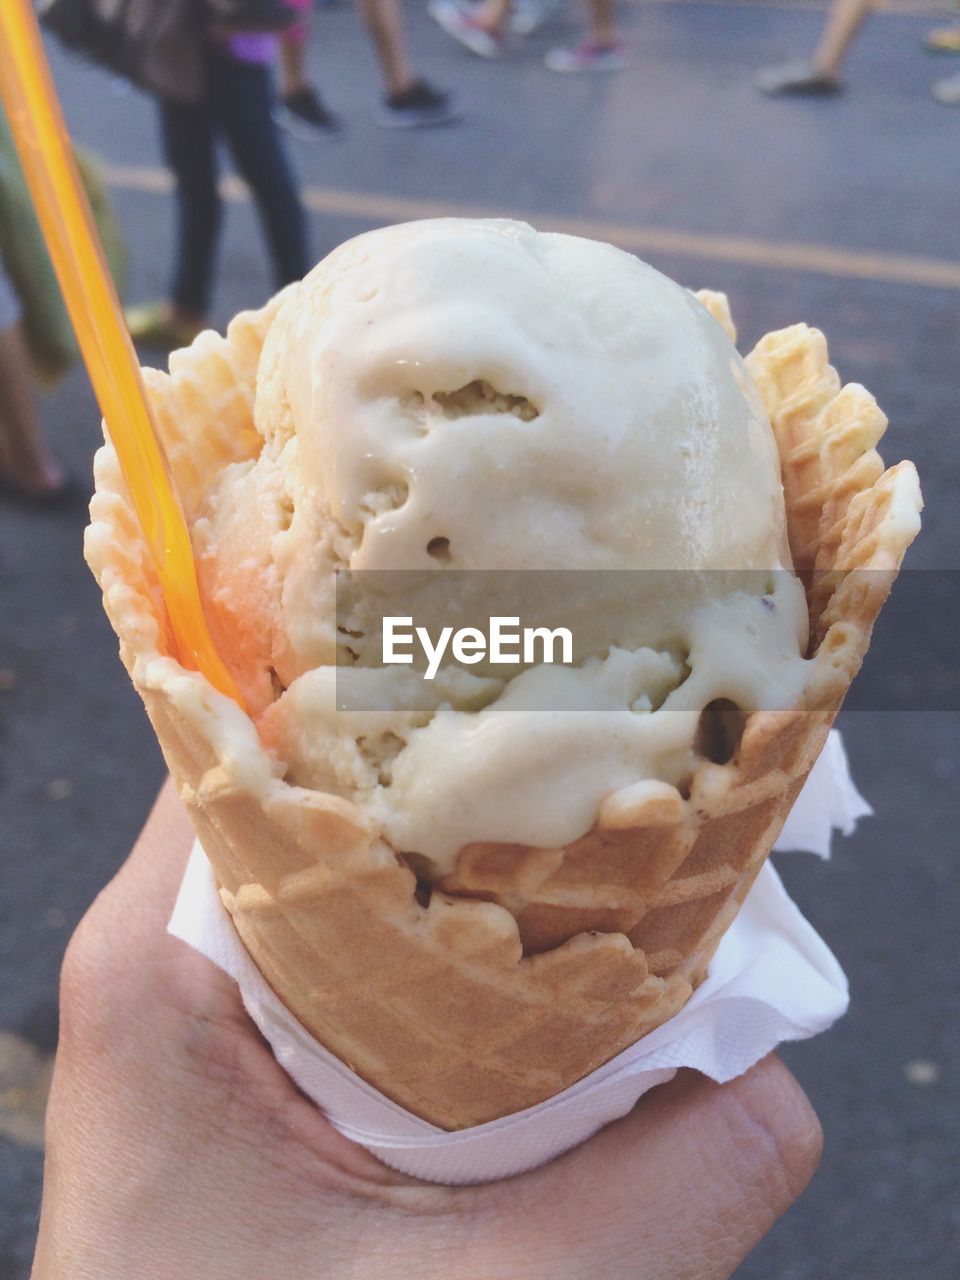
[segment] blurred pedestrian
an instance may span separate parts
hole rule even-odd
[[[840,92],[844,86],[839,74],[849,49],[876,0],[833,0],[821,38],[809,62],[793,61],[760,71],[755,80],[757,88],[770,95],[828,95]],[[932,52],[960,53],[960,24],[955,23],[929,32],[924,38],[924,45]],[[960,106],[960,74],[935,81],[931,88],[932,97],[946,105]]]
[[[810,61],[796,60],[761,71],[754,82],[762,92],[771,95],[828,95],[840,92],[843,86],[840,76],[842,64],[853,41],[876,0],[833,0],[823,32]]]
[[[288,5],[300,13],[301,17],[287,28],[281,35],[279,57],[281,81],[279,106],[276,113],[278,123],[296,138],[309,141],[320,137],[337,135],[341,130],[340,121],[325,105],[316,87],[308,77],[306,67],[306,49],[310,26],[309,15],[312,8],[312,0],[287,0]]]
[[[45,387],[53,387],[79,359],[79,349],[6,117],[0,110],[0,262],[15,295],[19,311],[19,329],[34,380]],[[125,281],[128,256],[123,236],[113,214],[96,158],[81,149],[74,149],[74,158],[114,283],[120,293]]]
[[[557,72],[608,72],[624,69],[630,62],[628,48],[620,36],[615,19],[615,0],[587,0],[590,29],[585,39],[572,48],[555,48],[547,53],[544,60],[547,69]]]
[[[168,299],[128,310],[127,320],[134,339],[170,349],[189,343],[205,325],[210,307],[215,259],[222,218],[222,203],[217,184],[217,142],[225,138],[237,170],[252,191],[271,254],[275,286],[280,287],[303,276],[311,265],[307,245],[306,221],[293,173],[273,114],[275,101],[271,67],[277,55],[278,34],[270,31],[236,31],[208,20],[196,33],[202,65],[199,97],[189,101],[158,94],[165,157],[176,179],[177,241],[174,272]]]
[[[506,52],[514,0],[484,0],[468,9],[457,0],[430,0],[429,12],[450,37],[478,56],[486,58],[499,58]],[[551,70],[561,72],[606,72],[624,69],[629,63],[628,51],[616,25],[613,0],[587,0],[590,24],[589,35],[576,47],[551,50],[545,57],[545,65]],[[522,30],[526,22],[512,24],[514,30]]]
[[[460,116],[460,107],[452,94],[432,84],[414,71],[408,53],[399,0],[359,0],[360,11],[380,67],[384,89],[379,121],[387,127],[426,127],[449,123]],[[282,111],[280,121],[294,136],[308,139],[338,133],[339,121],[328,110],[306,75],[306,43],[309,27],[304,19],[293,25],[282,37],[280,49]],[[299,10],[309,10],[314,0],[286,0]]]
[[[0,268],[0,494],[9,494],[38,503],[61,501],[71,493],[69,474],[46,442],[38,417],[31,382],[31,362],[20,324],[20,302],[6,273]]]
[[[460,108],[451,94],[434,86],[430,82],[416,74],[409,59],[398,0],[359,0],[360,11],[379,63],[384,84],[383,100],[379,122],[388,127],[414,127],[448,123],[460,115]]]

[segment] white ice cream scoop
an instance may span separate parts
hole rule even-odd
[[[806,611],[802,587],[790,571],[777,450],[760,399],[729,338],[693,295],[644,263],[606,244],[535,231],[517,222],[445,219],[377,230],[346,243],[289,292],[271,328],[260,359],[255,417],[264,445],[258,460],[228,469],[213,486],[195,534],[205,589],[245,620],[236,642],[237,678],[289,780],[359,799],[395,846],[448,870],[460,846],[474,839],[560,846],[590,829],[604,796],[647,777],[678,784],[691,772],[699,713],[721,699],[748,713],[794,702],[803,682]],[[370,713],[337,711],[336,663],[346,650],[361,669],[379,665],[377,581],[396,569],[424,571],[397,608],[440,626],[511,611],[495,571],[574,571],[578,585],[560,595],[548,572],[530,581],[531,608],[565,613],[576,636],[573,665],[467,670],[411,701],[409,671],[374,676],[381,701]],[[336,570],[357,574],[350,617],[337,616]]]

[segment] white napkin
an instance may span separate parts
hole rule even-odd
[[[237,980],[245,1007],[286,1071],[339,1131],[393,1167],[417,1177],[450,1184],[468,1184],[512,1176],[543,1163],[587,1139],[601,1127],[628,1112],[645,1091],[671,1078],[679,1067],[693,1067],[721,1083],[741,1074],[783,1041],[808,1038],[829,1026],[847,1010],[847,981],[833,955],[791,901],[771,865],[766,864],[711,963],[706,980],[676,1016],[569,1089],[538,1106],[474,1128],[448,1133],[412,1114],[365,1082],[310,1036],[272,992],[243,947],[219,898],[212,870],[196,842],[168,929]],[[853,786],[839,733],[833,731],[776,844],[777,849],[803,849],[829,857],[830,833],[834,826],[849,835],[859,817],[873,812]]]
[[[848,760],[840,732],[834,729],[829,733],[825,744],[774,846],[775,851],[809,851],[825,858],[830,856],[831,834],[834,827],[846,836],[852,834],[859,818],[873,815],[873,809],[857,790],[850,775]]]

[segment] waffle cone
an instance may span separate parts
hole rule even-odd
[[[870,395],[857,385],[841,388],[820,333],[799,325],[766,336],[746,360],[771,418],[780,450],[794,563],[807,584],[812,636],[810,678],[796,706],[735,721],[705,716],[701,763],[684,794],[668,784],[647,780],[607,797],[589,834],[559,850],[477,843],[462,849],[455,870],[424,903],[411,868],[382,839],[361,808],[347,800],[285,784],[245,712],[175,660],[162,600],[110,445],[99,451],[86,550],[133,682],[139,691],[240,936],[267,981],[308,1032],[384,1094],[443,1129],[460,1129],[529,1107],[565,1089],[673,1015],[688,999],[765,859],[814,761],[869,642],[872,625],[919,524],[920,494],[912,463],[885,470],[874,448],[887,423]],[[148,389],[188,520],[196,513],[207,475],[258,452],[252,410],[258,354],[278,302],[236,318],[224,338],[208,333],[171,358],[169,375],[146,370]],[[700,296],[721,323],[731,327],[722,295]]]

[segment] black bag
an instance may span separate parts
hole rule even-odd
[[[142,88],[170,100],[188,104],[199,102],[204,93],[204,49],[208,27],[239,31],[281,31],[297,19],[297,13],[281,0],[38,0],[38,20],[70,50],[110,70]]]
[[[219,27],[235,31],[266,32],[281,32],[298,20],[298,13],[282,0],[205,0],[207,10],[213,23]]]
[[[204,92],[203,48],[205,28],[195,0],[39,0],[38,15],[41,25],[72,51],[108,69],[148,91],[177,102],[189,104],[199,102]]]

